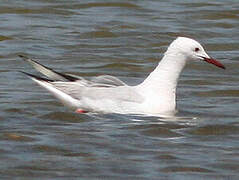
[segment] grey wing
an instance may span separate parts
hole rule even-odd
[[[86,80],[83,78],[75,75],[62,73],[56,71],[39,63],[32,59],[28,57],[23,55],[19,55],[23,60],[29,63],[38,71],[46,76],[50,79],[55,81],[74,82],[78,82],[87,86],[94,87],[109,87],[124,86],[126,85],[124,82],[117,78],[109,75],[104,75],[95,77],[90,80]]]
[[[124,83],[124,82],[117,78],[113,76],[107,75],[102,75],[100,76],[94,77],[91,79],[92,85],[93,86],[109,86],[113,87],[118,86],[126,86],[128,85]]]
[[[25,61],[32,65],[36,70],[43,74],[47,77],[51,79],[51,80],[60,81],[74,81],[79,80],[79,77],[77,77],[73,75],[61,73],[54,70],[39,63],[34,60],[29,58],[29,57],[23,55],[19,55],[19,57],[20,57]]]
[[[139,103],[143,101],[143,97],[134,90],[133,87],[129,86],[125,86],[107,87],[100,87],[102,86],[94,87],[88,87],[83,84],[81,84],[78,82],[52,82],[53,86],[58,89],[62,91],[76,99],[80,100],[83,98],[88,98],[94,100],[99,100],[110,99],[116,101],[122,101],[135,102]]]
[[[88,86],[88,81],[82,81],[68,82],[54,81],[56,82],[51,82],[51,83],[54,87],[55,88],[67,94],[76,99],[80,100],[82,96],[82,94],[86,87],[87,84]]]
[[[25,74],[35,81],[41,86],[45,88],[59,99],[65,104],[72,106],[72,104],[79,105],[79,102],[74,100],[88,99],[93,100],[93,104],[97,101],[104,101],[105,98],[111,101],[116,102],[120,104],[124,102],[128,102],[139,103],[143,101],[142,96],[137,93],[133,87],[127,85],[119,79],[115,77],[107,75],[104,75],[92,78],[89,80],[84,79],[84,78],[73,75],[61,73],[56,71],[41,64],[25,56],[20,55],[20,57],[29,63],[38,71],[48,77],[44,78],[38,76],[23,72]]]
[[[94,88],[99,87],[104,88],[102,87],[108,88],[113,87],[124,86],[128,86],[124,82],[117,78],[112,76],[106,75],[100,75],[102,76],[93,77],[89,80],[77,76],[78,80],[74,81],[75,83],[72,82],[72,84],[88,87],[92,87],[90,88],[96,87]]]

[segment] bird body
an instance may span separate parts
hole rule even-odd
[[[37,70],[45,75],[48,79],[43,78],[27,73],[35,82],[49,91],[65,105],[79,112],[95,112],[110,113],[133,114],[146,114],[166,116],[174,115],[176,111],[176,89],[178,80],[181,72],[188,61],[201,60],[215,65],[221,68],[226,69],[221,63],[214,59],[210,58],[199,43],[191,38],[179,37],[171,43],[155,70],[141,83],[135,86],[129,86],[116,77],[106,75],[100,76],[87,80],[81,77],[77,77],[72,75],[60,73],[40,64],[35,61],[24,56],[19,56],[21,57],[32,65]]]

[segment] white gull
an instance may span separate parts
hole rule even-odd
[[[224,65],[209,56],[198,42],[192,39],[184,37],[179,37],[171,43],[155,70],[140,84],[135,86],[129,86],[116,77],[106,75],[95,77],[89,80],[74,75],[59,73],[25,56],[20,55],[21,58],[28,62],[37,70],[46,76],[48,78],[43,78],[38,76],[23,72],[29,76],[33,80],[53,94],[57,98],[65,105],[80,113],[91,112],[110,113],[133,114],[141,114],[165,116],[173,116],[176,112],[176,90],[177,84],[180,74],[187,62],[192,61],[204,61],[215,65],[223,69],[226,69]]]

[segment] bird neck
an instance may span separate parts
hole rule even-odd
[[[156,88],[156,90],[161,89],[163,89],[172,90],[176,88],[177,84],[180,74],[186,63],[186,58],[182,55],[178,54],[176,55],[170,54],[166,54],[155,69],[145,80],[142,84],[143,86],[150,87],[155,87],[152,89]]]
[[[176,88],[177,84],[180,74],[186,63],[186,57],[180,54],[168,54],[166,53],[162,60],[161,60],[156,68],[139,86],[141,90],[140,90],[143,94],[154,111],[160,110],[169,111],[174,111],[176,107]]]

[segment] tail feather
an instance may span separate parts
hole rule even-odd
[[[22,55],[19,55],[19,57],[31,64],[35,69],[49,78],[56,81],[75,81],[79,79],[77,77],[62,73],[56,71],[41,64],[31,59],[26,56]]]
[[[67,94],[59,89],[56,88],[53,83],[54,83],[54,80],[49,79],[38,76],[28,73],[21,71],[19,72],[23,73],[28,76],[34,81],[42,87],[46,89],[47,90],[58,99],[66,106],[75,110],[79,107],[80,107],[81,103],[77,100],[68,94]]]

